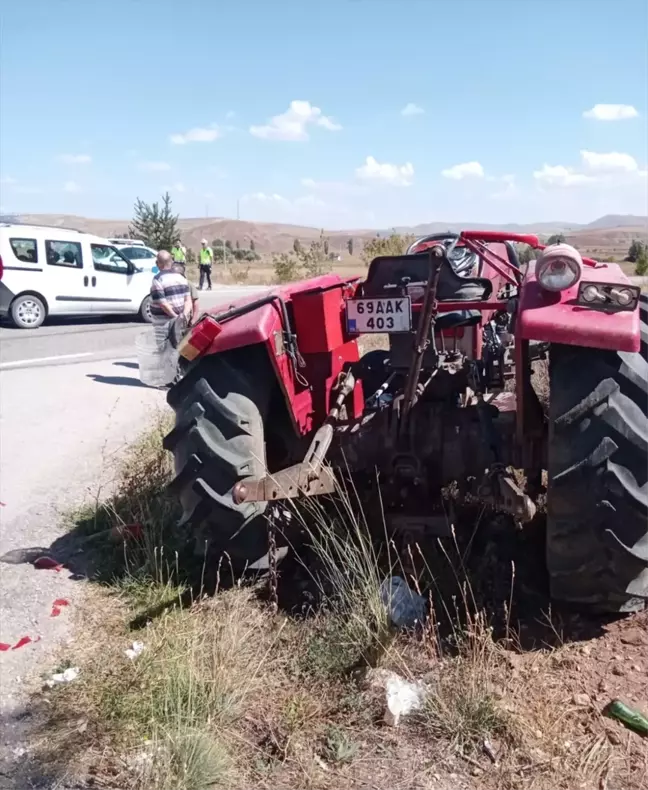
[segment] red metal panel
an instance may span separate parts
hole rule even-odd
[[[344,320],[345,292],[350,290],[342,283],[330,288],[313,290],[305,292],[294,293],[292,297],[293,312],[295,323],[295,330],[298,336],[300,349],[303,354],[319,353],[329,351],[341,345],[344,341]]]
[[[347,342],[341,331],[335,332],[334,316],[337,311],[337,326],[342,328],[343,288],[358,278],[344,279],[335,274],[328,274],[307,281],[268,289],[268,294],[275,293],[293,307],[302,295],[311,293],[320,299],[326,321],[331,317],[331,327],[320,335],[318,327],[312,337],[316,344],[323,340],[328,344],[336,342],[337,346],[322,353],[308,354],[301,347],[302,339],[309,346],[308,328],[298,330],[298,345],[307,365],[296,372],[283,346],[281,313],[277,302],[264,305],[221,324],[221,331],[212,341],[205,353],[210,354],[264,343],[277,375],[296,433],[306,435],[323,420],[328,410],[331,391],[346,363],[356,361],[359,357],[356,340]],[[225,308],[221,306],[210,311],[214,316],[228,308],[246,305],[265,295],[257,293],[233,302]],[[355,417],[362,413],[362,396],[360,383],[358,384],[359,396],[354,392],[351,405]],[[309,320],[313,324],[320,320],[314,316]]]
[[[530,264],[521,292],[516,332],[521,339],[545,341],[596,348],[634,352],[640,350],[639,310],[609,314],[577,304],[578,283],[566,290],[558,293],[551,293],[542,289],[535,277],[535,264]],[[598,268],[588,268],[583,274],[587,281],[606,283],[631,284],[618,264],[599,264]]]

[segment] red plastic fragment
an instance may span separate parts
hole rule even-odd
[[[15,650],[20,648],[30,643],[35,643],[39,641],[42,637],[38,636],[33,639],[29,636],[23,636],[16,644],[12,646],[8,644],[4,643],[0,643],[0,651]]]
[[[18,649],[30,643],[35,642],[33,643],[40,641],[40,636],[33,639],[29,636],[24,636],[10,649],[14,650]]]
[[[59,572],[62,570],[63,566],[51,557],[46,556],[42,556],[34,560],[33,567],[37,569],[50,569]]]
[[[65,599],[58,599],[53,602],[51,614],[50,617],[58,617],[61,613],[61,608],[69,605],[69,601]]]

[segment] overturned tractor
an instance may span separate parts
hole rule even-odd
[[[533,235],[480,231],[426,236],[413,244],[404,255],[375,258],[364,279],[326,275],[277,288],[201,317],[179,343],[183,375],[169,392],[168,401],[176,413],[176,425],[164,442],[175,458],[176,476],[172,485],[183,502],[183,522],[201,544],[251,563],[267,552],[266,511],[270,502],[333,493],[339,473],[363,481],[378,479],[387,529],[416,537],[422,533],[447,534],[447,517],[439,518],[441,490],[450,483],[524,522],[532,519],[547,470],[546,558],[552,598],[598,612],[634,611],[648,600],[648,303],[616,264],[594,262],[564,243],[544,248]],[[548,409],[532,385],[533,361],[549,358]],[[375,333],[386,336],[388,348],[359,355],[358,338]],[[526,243],[540,253],[525,270],[519,263],[514,243]]]

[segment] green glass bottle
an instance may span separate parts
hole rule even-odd
[[[648,737],[648,719],[638,711],[629,707],[619,700],[613,700],[606,708],[604,712],[610,717],[618,720],[630,729],[645,737]]]

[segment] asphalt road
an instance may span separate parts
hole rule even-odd
[[[144,324],[129,316],[125,317],[53,319],[37,329],[18,329],[6,323],[0,327],[0,371],[24,367],[47,366],[114,358],[118,356],[134,355],[135,339],[145,328]],[[226,306],[237,299],[248,294],[264,292],[268,289],[263,286],[218,286],[212,291],[199,292],[199,310],[219,306]]]

